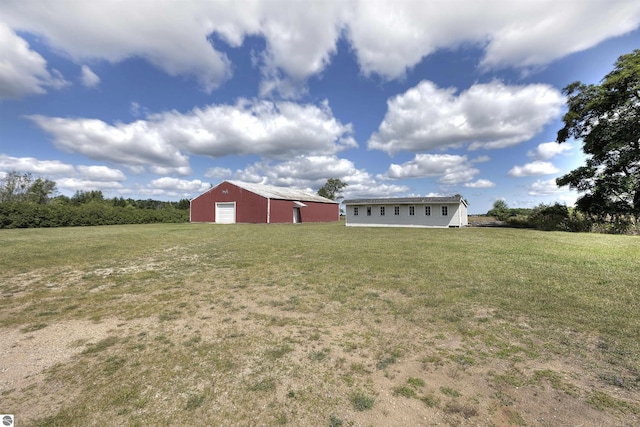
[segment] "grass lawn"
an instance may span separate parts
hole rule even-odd
[[[482,228],[444,229],[347,228],[341,224],[237,225],[172,224],[50,229],[0,230],[0,332],[4,349],[0,355],[0,413],[15,414],[19,426],[152,425],[280,425],[303,426],[431,425],[640,425],[640,241],[638,237]]]

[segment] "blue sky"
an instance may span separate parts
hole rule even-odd
[[[566,105],[561,89],[571,82],[599,83],[618,57],[640,46],[640,3],[634,0],[485,0],[438,2],[396,1],[207,1],[147,0],[86,2],[79,0],[3,0],[0,4],[0,175],[15,170],[55,180],[60,194],[72,195],[78,190],[101,190],[105,195],[166,200],[190,199],[226,178],[316,191],[329,177],[346,181],[345,197],[388,197],[462,194],[469,201],[471,213],[484,213],[500,198],[513,207],[532,207],[542,203],[574,203],[577,193],[555,186],[555,179],[584,162],[580,142],[554,143]]]

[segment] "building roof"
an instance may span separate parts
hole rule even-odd
[[[439,204],[458,204],[461,202],[467,206],[466,200],[459,196],[453,196],[449,197],[416,197],[394,198],[357,199],[350,199],[342,201],[346,205],[363,205],[367,204],[371,205],[380,204],[387,204],[385,205],[394,204]]]
[[[221,185],[226,182],[266,198],[297,201],[303,201],[325,203],[333,203],[337,204],[338,202],[320,196],[309,192],[297,189],[267,185],[237,181],[233,180],[228,180],[218,185]]]

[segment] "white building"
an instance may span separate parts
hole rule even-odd
[[[400,198],[368,199],[352,199],[343,201],[346,211],[346,226],[397,227],[436,227],[440,228],[468,226],[468,204],[460,195],[452,197],[422,197]]]

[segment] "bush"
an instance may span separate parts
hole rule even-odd
[[[567,207],[556,202],[554,205],[546,205],[542,204],[535,208],[529,218],[529,222],[532,227],[537,229],[549,231],[555,231],[564,229],[569,219],[569,213]]]
[[[189,211],[175,208],[169,205],[160,209],[152,209],[136,208],[132,206],[114,206],[110,203],[93,201],[85,204],[75,205],[58,203],[42,204],[27,203],[23,202],[0,203],[0,228],[30,228],[76,226],[87,226],[150,223],[176,223],[187,222],[189,218]]]

